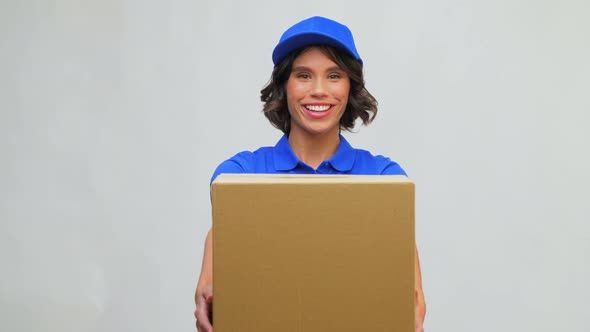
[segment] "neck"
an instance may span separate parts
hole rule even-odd
[[[316,170],[322,162],[332,157],[339,147],[340,141],[339,132],[329,133],[318,135],[309,135],[309,134],[296,131],[292,131],[289,135],[288,141],[295,155],[303,162]]]

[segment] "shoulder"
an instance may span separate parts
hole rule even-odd
[[[362,169],[362,173],[366,174],[375,175],[402,175],[407,176],[407,175],[403,168],[396,162],[392,160],[388,157],[381,155],[374,155],[370,152],[366,150],[360,149],[356,149],[356,163]]]
[[[236,154],[218,165],[211,178],[212,183],[219,174],[228,173],[255,173],[258,164],[262,161],[266,160],[268,156],[272,153],[272,147],[262,147],[254,151],[243,151]]]

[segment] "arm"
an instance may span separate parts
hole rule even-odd
[[[420,264],[418,252],[416,247],[415,254],[415,315],[415,320],[416,332],[424,332],[423,325],[424,321],[426,312],[426,305],[422,285],[422,281]],[[392,161],[388,158],[382,157],[384,159],[381,161],[385,162],[385,166],[381,174],[396,175],[407,175],[405,171],[396,163]]]
[[[416,332],[424,332],[423,324],[426,312],[426,304],[424,299],[424,295],[422,287],[422,281],[420,263],[417,249],[416,248],[415,257],[415,285],[416,309],[415,313],[416,325]]]
[[[213,332],[212,324],[213,294],[213,247],[212,230],[210,229],[206,237],[201,272],[195,294],[195,299],[196,309],[194,314],[197,321],[197,328],[199,332]],[[252,163],[253,153],[246,151],[242,151],[219,165],[214,172],[210,182],[211,184],[219,174],[226,173],[245,173],[248,168]]]
[[[196,306],[195,317],[197,320],[197,327],[198,331],[211,332],[213,331],[212,322],[212,312],[213,290],[212,285],[213,281],[212,276],[212,233],[210,228],[206,238],[201,272],[195,295],[195,300]]]

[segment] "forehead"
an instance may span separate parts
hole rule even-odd
[[[337,64],[332,57],[332,55],[328,48],[315,46],[311,46],[303,50],[294,60],[293,66],[308,64],[326,65],[333,66],[337,66]]]

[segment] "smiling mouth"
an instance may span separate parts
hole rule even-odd
[[[333,105],[305,105],[304,107],[308,110],[314,112],[325,112],[329,110],[332,106]]]

